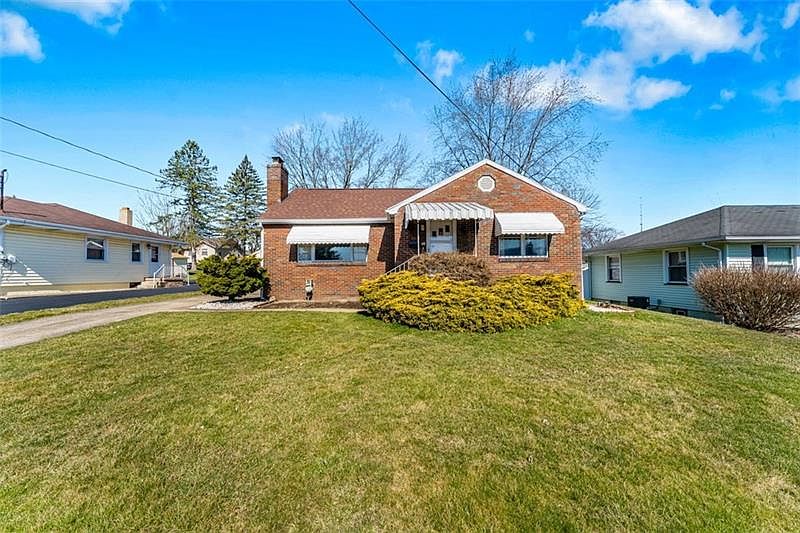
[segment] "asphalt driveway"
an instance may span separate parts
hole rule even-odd
[[[198,291],[197,285],[190,285],[181,287],[149,289],[137,289],[54,295],[11,298],[7,300],[0,300],[0,315],[25,311],[66,307],[81,304],[158,295]]]

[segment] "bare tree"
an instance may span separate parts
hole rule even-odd
[[[285,160],[292,187],[306,188],[364,188],[394,186],[406,179],[419,160],[419,155],[412,152],[405,137],[400,134],[394,143],[387,143],[381,135],[360,118],[345,119],[336,129],[329,128],[324,122],[307,122],[281,131],[273,139],[273,150]]]
[[[584,127],[585,118],[593,108],[595,101],[578,81],[564,73],[553,81],[544,70],[520,66],[513,57],[489,64],[466,82],[455,86],[449,94],[459,107],[445,103],[434,108],[430,119],[436,153],[429,167],[428,180],[437,181],[485,158],[491,159],[581,202],[591,209],[583,221],[583,227],[593,234],[602,228],[605,235],[616,230],[607,226],[597,210],[601,198],[592,190],[591,181],[595,167],[608,144],[598,132],[588,133]]]
[[[139,214],[140,224],[142,228],[171,238],[179,238],[183,234],[184,226],[181,218],[174,207],[169,197],[150,193],[139,195]]]

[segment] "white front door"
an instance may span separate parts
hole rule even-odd
[[[439,252],[451,252],[455,251],[455,225],[453,220],[430,220],[427,225],[429,229],[428,242],[428,249],[430,253]]]
[[[151,244],[148,250],[147,258],[148,264],[148,275],[151,276],[160,268],[163,263],[159,246],[155,244]]]

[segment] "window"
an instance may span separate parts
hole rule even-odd
[[[606,256],[606,269],[607,273],[606,282],[621,282],[621,261],[620,256]]]
[[[506,236],[498,238],[498,249],[500,257],[521,257],[544,258],[548,257],[549,237],[545,235],[522,235],[518,236]]]
[[[204,247],[204,248],[201,249],[201,256],[205,257],[208,256],[208,249]]]
[[[142,259],[141,254],[141,243],[131,243],[131,262],[141,262]]]
[[[150,251],[151,261],[151,262],[155,263],[159,262],[159,249],[158,245],[151,245]]]
[[[367,244],[299,244],[297,247],[297,262],[366,262],[367,258]]]
[[[783,270],[790,271],[793,269],[792,246],[769,246],[767,249],[767,267],[771,270]]]
[[[495,187],[495,180],[489,175],[485,175],[480,177],[477,183],[478,188],[483,192],[491,192]]]
[[[666,283],[685,284],[688,282],[688,250],[681,250],[679,251],[669,251],[665,252],[666,264]]]
[[[765,248],[763,244],[755,244],[751,245],[751,249],[752,265],[753,270],[763,270],[765,267]]]
[[[105,239],[90,237],[86,239],[86,260],[97,260],[101,261],[105,260]]]

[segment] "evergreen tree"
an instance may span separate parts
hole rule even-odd
[[[180,235],[182,239],[189,243],[193,251],[198,246],[201,240],[212,236],[214,232],[213,221],[214,210],[218,197],[216,178],[217,167],[212,165],[197,143],[190,138],[180,149],[176,150],[161,173],[161,178],[157,180],[160,187],[171,191],[176,197],[171,202],[182,224]]]
[[[255,252],[258,248],[260,229],[258,218],[265,209],[265,187],[256,170],[246,155],[238,166],[229,177],[224,188],[224,210],[222,214],[222,230],[223,236],[236,242],[243,253],[248,254]]]

